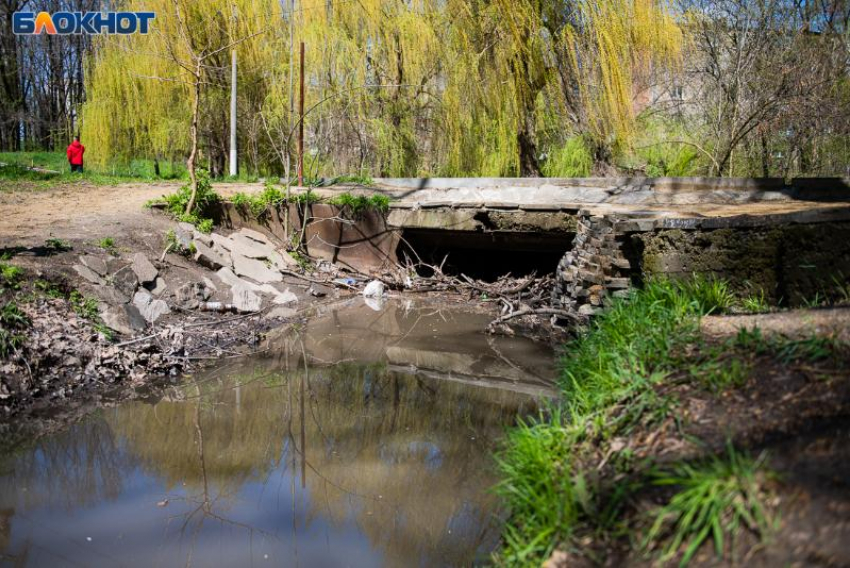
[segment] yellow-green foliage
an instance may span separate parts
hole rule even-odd
[[[205,61],[200,127],[207,137],[221,132],[228,118],[229,43],[262,31],[262,35],[238,44],[239,76],[240,149],[256,167],[279,172],[294,149],[293,83],[298,71],[297,44],[306,43],[306,136],[310,161],[323,167],[322,175],[356,172],[385,176],[431,175],[518,175],[522,172],[520,138],[530,139],[534,155],[555,147],[573,156],[576,146],[567,139],[577,133],[593,145],[615,147],[628,141],[633,131],[633,87],[654,60],[664,65],[676,63],[683,38],[667,7],[660,0],[582,0],[568,8],[551,0],[361,0],[357,2],[298,1],[294,14],[288,12],[290,2],[223,0],[150,0],[143,8],[157,11],[154,34],[99,38],[88,76],[88,101],[83,109],[83,133],[93,162],[136,156],[184,156],[188,153],[192,74],[173,60],[190,61],[187,41],[208,52],[223,49]],[[556,152],[548,170],[586,172],[584,155],[576,163]],[[142,0],[128,0],[126,9],[141,8]],[[178,9],[189,33],[181,33],[177,18]],[[290,65],[290,45],[296,54]]]
[[[593,157],[582,137],[570,137],[562,147],[552,149],[543,166],[543,172],[546,177],[585,177],[590,175],[593,164]]]

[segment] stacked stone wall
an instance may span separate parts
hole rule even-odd
[[[630,264],[623,253],[624,235],[618,232],[617,226],[618,219],[613,216],[597,216],[581,210],[578,221],[577,230],[572,249],[566,253],[560,262],[556,272],[556,280],[553,292],[553,303],[557,307],[589,315],[604,305],[606,298],[619,296],[627,293],[630,282]]]

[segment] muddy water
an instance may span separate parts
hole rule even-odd
[[[504,430],[551,393],[552,354],[544,348],[519,339],[494,340],[480,333],[487,317],[457,308],[389,304],[376,312],[358,301],[318,316],[296,332],[275,334],[263,355],[232,362],[171,389],[155,403],[130,403],[105,410],[0,461],[0,564],[40,566],[461,566],[485,560],[498,541],[500,510],[490,488],[495,482],[491,452]]]

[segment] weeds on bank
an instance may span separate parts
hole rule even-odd
[[[111,237],[106,237],[99,240],[97,244],[98,247],[105,250],[109,252],[113,251],[116,247],[115,240]]]
[[[679,565],[685,567],[705,541],[712,539],[717,557],[722,557],[727,549],[733,550],[735,537],[741,529],[747,529],[760,538],[765,537],[772,526],[766,503],[763,480],[773,475],[764,468],[764,456],[754,459],[737,452],[730,445],[727,455],[693,463],[680,463],[668,469],[657,469],[651,474],[653,486],[676,488],[676,492],[665,505],[653,512],[654,520],[643,542],[643,547],[648,550],[662,550],[660,561],[667,562],[681,553]]]
[[[353,215],[359,215],[369,210],[374,210],[384,214],[388,213],[390,200],[386,195],[377,194],[370,196],[356,195],[346,192],[329,199],[328,203],[339,207],[346,210]]]
[[[771,354],[784,364],[788,364],[801,361],[816,362],[833,358],[848,347],[835,337],[813,335],[800,339],[795,339],[782,336],[765,337],[762,333],[760,328],[756,327],[751,329],[741,329],[735,337],[727,343],[727,347],[759,355]]]
[[[201,232],[208,233],[212,231],[214,223],[208,216],[210,212],[210,208],[221,200],[220,196],[213,190],[209,174],[205,169],[199,169],[197,173],[197,187],[194,210],[190,213],[184,213],[191,198],[192,191],[190,183],[183,185],[173,194],[165,195],[158,199],[148,201],[145,205],[149,207],[159,204],[165,205],[167,211],[180,221],[192,224]]]
[[[589,329],[567,345],[560,366],[564,405],[550,417],[524,424],[510,432],[497,461],[503,480],[495,490],[504,498],[511,514],[497,562],[510,565],[538,563],[547,556],[555,543],[569,539],[578,528],[595,532],[614,532],[627,498],[641,486],[640,476],[621,476],[619,481],[601,481],[597,463],[587,457],[627,435],[638,425],[648,429],[672,416],[678,401],[657,387],[674,376],[697,381],[708,389],[719,390],[744,382],[750,370],[749,362],[723,356],[721,349],[708,350],[699,336],[699,320],[703,315],[729,310],[737,301],[724,282],[699,278],[686,282],[660,280],[648,281],[643,289],[613,303],[591,322]],[[627,471],[636,467],[629,453],[612,449],[607,466],[614,471]]]
[[[0,263],[0,293],[5,289],[16,290],[20,288],[20,282],[23,277],[23,270],[16,266],[4,263]]]
[[[88,321],[96,331],[102,335],[110,342],[114,337],[114,332],[104,324],[100,317],[97,300],[93,298],[88,298],[84,296],[78,291],[74,290],[69,295],[69,301],[72,309],[79,317]]]
[[[19,332],[30,326],[30,320],[18,307],[14,301],[9,301],[0,308],[0,341],[0,358],[6,358],[10,355],[23,344],[25,337]]]
[[[45,248],[49,249],[54,252],[66,252],[74,249],[73,248],[72,245],[68,242],[58,238],[50,238],[45,241]]]

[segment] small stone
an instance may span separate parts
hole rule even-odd
[[[84,279],[89,282],[93,284],[102,285],[106,282],[93,270],[88,267],[81,264],[73,265],[73,269]]]
[[[588,304],[582,304],[578,309],[578,314],[584,315],[591,316],[595,314],[597,310],[592,306]]]
[[[167,284],[162,278],[158,276],[154,282],[147,283],[144,288],[148,289],[153,296],[160,296],[167,288]]]
[[[607,288],[612,289],[624,289],[629,287],[630,283],[630,278],[606,278],[605,284]]]
[[[138,285],[138,279],[131,266],[128,265],[122,268],[113,274],[112,277],[113,284],[118,291],[127,297],[132,298]]]
[[[280,305],[299,302],[297,296],[288,289],[280,291],[268,284],[261,287],[261,290],[270,294],[272,298],[272,303]]]
[[[231,289],[232,295],[232,302],[237,311],[244,313],[252,313],[260,310],[262,301],[260,297],[252,290],[243,283],[239,283]]]
[[[156,278],[158,274],[158,270],[154,266],[143,253],[136,253],[133,258],[132,270],[136,275],[139,283],[143,284],[153,282]]]
[[[135,294],[132,301],[134,306],[136,306],[143,314],[145,309],[153,300],[152,295],[145,288],[140,288]]]
[[[170,313],[170,309],[165,301],[157,299],[150,302],[145,308],[140,310],[141,314],[147,322],[153,323],[159,319],[163,315]]]
[[[104,304],[100,304],[100,316],[106,326],[124,335],[132,335],[137,331],[141,331],[145,330],[147,325],[145,320],[137,308],[131,304],[114,305]]]
[[[266,314],[265,319],[283,319],[295,316],[298,312],[294,309],[285,307],[275,307]]]
[[[79,258],[82,264],[89,268],[100,276],[106,276],[109,272],[106,261],[101,257],[90,255],[84,255]]]

